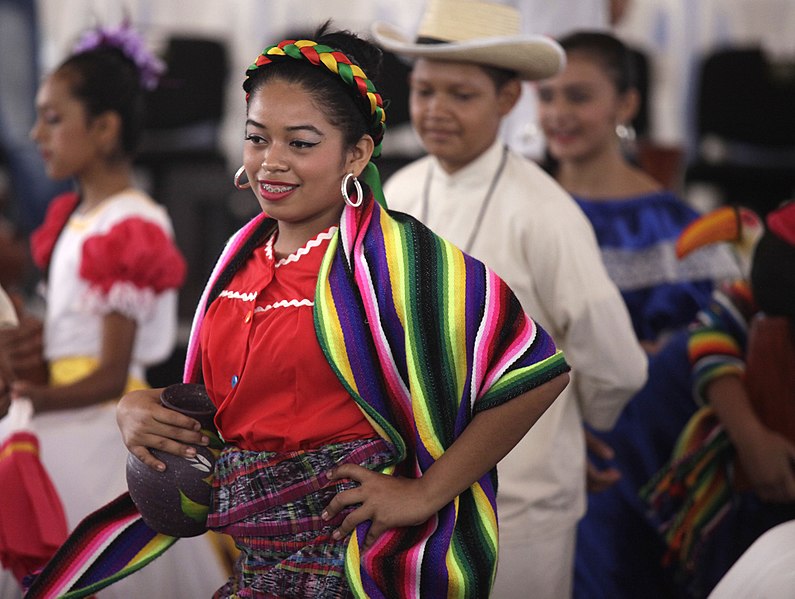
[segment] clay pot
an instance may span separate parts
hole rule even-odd
[[[211,439],[211,447],[195,446],[197,452],[195,458],[186,458],[151,449],[152,454],[167,465],[163,473],[152,469],[130,453],[126,465],[126,475],[129,492],[145,523],[151,528],[161,533],[177,537],[189,537],[203,534],[206,530],[206,518],[210,508],[212,476],[215,462],[221,443],[213,423],[215,408],[202,384],[175,384],[164,389],[161,395],[161,404],[198,420],[202,427],[202,432]]]

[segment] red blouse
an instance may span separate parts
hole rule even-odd
[[[330,443],[377,436],[374,430],[329,365],[318,343],[314,330],[313,307],[317,278],[323,255],[337,227],[332,227],[287,258],[276,260],[273,255],[273,237],[257,249],[209,308],[201,329],[202,365],[204,380],[210,396],[217,407],[216,424],[225,440],[247,450],[285,451],[314,448]]]

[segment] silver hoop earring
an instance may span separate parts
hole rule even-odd
[[[245,166],[241,166],[237,171],[234,177],[234,186],[239,190],[243,190],[251,188],[251,183],[247,180],[241,184],[240,181],[241,178],[245,172]]]
[[[616,125],[615,130],[617,137],[623,142],[631,143],[635,141],[636,137],[636,132],[632,124],[625,124],[621,123]]]
[[[345,203],[354,208],[359,207],[363,201],[363,193],[362,188],[356,176],[352,173],[348,173],[342,178],[341,189],[341,193]],[[351,178],[353,179],[353,183],[356,193],[357,200],[355,202],[351,200],[348,191],[348,184]]]

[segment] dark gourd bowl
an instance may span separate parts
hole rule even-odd
[[[215,407],[201,384],[176,384],[165,388],[160,396],[162,405],[194,418],[200,422],[203,433],[211,438],[210,447],[196,446],[196,456],[191,458],[177,456],[153,449],[149,449],[155,457],[166,464],[166,470],[162,472],[150,468],[132,454],[127,454],[126,475],[129,492],[145,523],[158,532],[177,537],[189,537],[201,535],[206,531],[206,519],[209,512],[211,499],[211,487],[215,462],[221,443],[213,423]]]

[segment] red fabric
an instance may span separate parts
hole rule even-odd
[[[256,312],[256,306],[264,308],[282,300],[313,300],[319,267],[328,241],[324,242],[299,260],[276,267],[264,248],[258,248],[225,289],[239,293],[237,297],[220,296],[209,308],[201,329],[203,379],[217,408],[216,424],[224,439],[248,450],[286,451],[316,448],[329,443],[373,437],[376,433],[331,369],[315,336],[312,306],[274,308]],[[239,382],[233,387],[232,380],[236,375]]]
[[[178,288],[184,281],[186,273],[186,264],[182,255],[174,243],[161,227],[149,221],[134,216],[117,223],[107,233],[90,237],[83,243],[83,253],[79,275],[93,287],[98,288],[106,294],[114,284],[122,281],[131,283],[142,289],[150,288],[159,293],[167,289]]]
[[[0,563],[21,582],[23,577],[45,564],[67,537],[67,524],[61,501],[46,471],[40,461],[38,439],[30,432],[15,432],[0,447],[0,538]]]
[[[766,220],[769,230],[789,244],[795,246],[795,201],[788,203],[769,214]]]
[[[32,234],[30,239],[32,258],[37,267],[43,270],[48,266],[56,242],[67,221],[79,202],[79,195],[73,191],[55,197],[48,207],[44,222]]]

